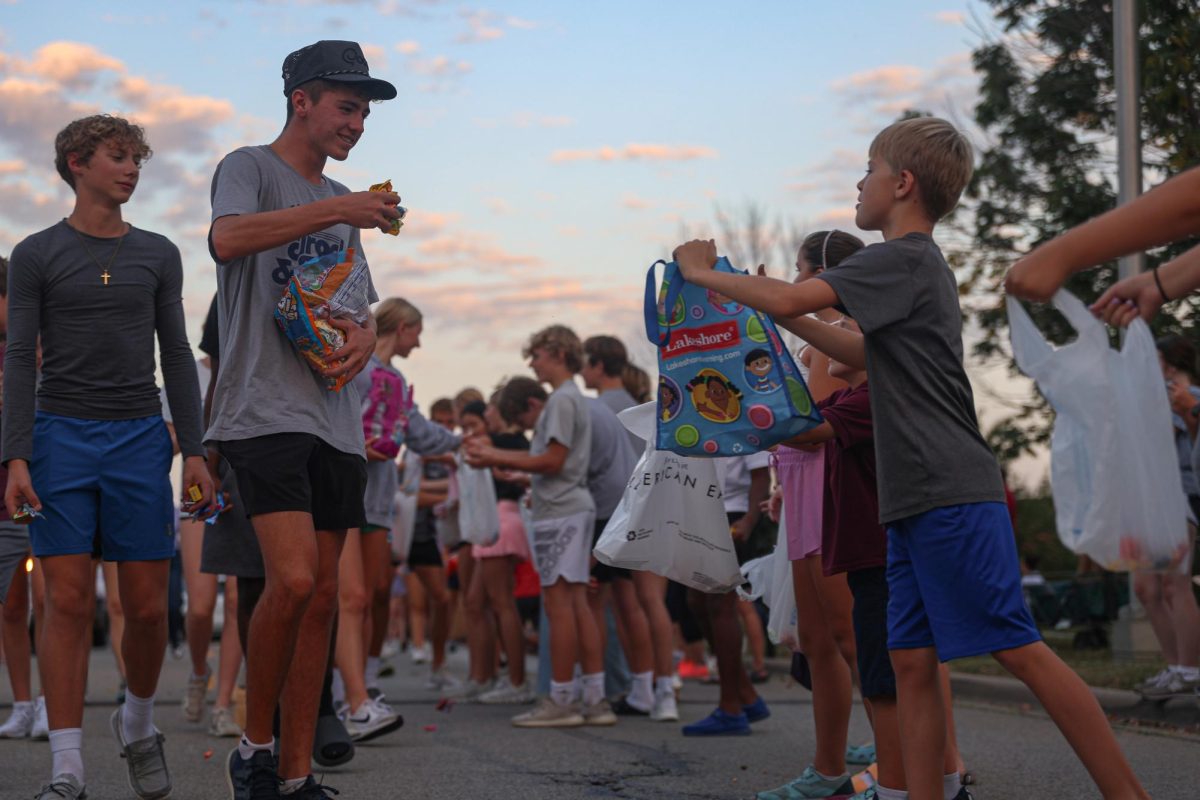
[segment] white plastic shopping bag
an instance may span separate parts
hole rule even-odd
[[[420,457],[407,448],[402,459],[403,473],[394,498],[394,511],[391,535],[391,547],[393,555],[400,560],[407,560],[416,517],[419,488],[422,470]]]
[[[742,565],[741,570],[749,589],[738,587],[738,594],[746,600],[761,599],[769,609],[767,633],[772,642],[794,650],[798,649],[797,616],[792,571],[792,562],[788,559],[785,520],[786,509],[781,507],[776,548],[772,553],[749,561]]]
[[[681,456],[654,448],[656,402],[620,411],[621,423],[648,443],[614,512],[593,551],[599,561],[611,566],[651,572],[711,594],[729,591],[742,582],[713,460]]]
[[[1007,301],[1014,358],[1019,368],[1031,378],[1056,412],[1051,442],[1051,481],[1059,537],[1070,550],[1090,557],[1106,569],[1120,571],[1169,570],[1185,564],[1188,547],[1188,509],[1180,474],[1169,402],[1152,335],[1146,323],[1138,318],[1128,329],[1122,349],[1112,349],[1105,326],[1073,295],[1059,290],[1052,302],[1078,333],[1076,340],[1058,349],[1047,343],[1019,302],[1010,297]]]
[[[456,473],[459,500],[457,510],[458,525],[462,541],[483,546],[494,544],[499,535],[500,524],[492,472],[490,468],[477,468],[469,466],[460,452],[456,457],[457,466]]]

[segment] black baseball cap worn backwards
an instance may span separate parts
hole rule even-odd
[[[317,79],[346,83],[364,91],[373,99],[388,100],[395,98],[398,92],[392,84],[384,80],[371,77],[368,70],[368,64],[358,43],[352,41],[322,40],[290,53],[283,62],[282,73],[285,96],[289,96],[294,89],[310,81]]]

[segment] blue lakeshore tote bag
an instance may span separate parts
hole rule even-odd
[[[709,457],[742,455],[765,449],[808,430],[823,422],[804,381],[770,318],[715,292],[687,283],[676,265],[659,260],[647,272],[644,314],[648,338],[659,350],[657,448],[683,455]],[[719,271],[741,274],[722,256],[714,266]],[[665,264],[661,289],[655,296],[655,266]]]

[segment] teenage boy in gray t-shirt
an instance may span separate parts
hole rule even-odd
[[[265,589],[252,618],[247,661],[247,718],[244,736],[227,761],[234,797],[282,778],[282,793],[323,796],[310,772],[310,756],[337,597],[337,562],[347,529],[364,524],[365,456],[358,392],[351,383],[333,393],[277,328],[272,314],[295,267],[313,258],[352,247],[361,255],[360,228],[389,230],[399,215],[395,193],[352,192],[323,174],[328,159],[345,160],[363,133],[371,102],[396,97],[391,83],[371,77],[360,46],[349,41],[321,41],[289,54],[283,64],[283,91],[288,100],[286,127],[271,145],[242,148],[224,157],[213,178],[210,250],[217,265],[221,363],[206,440],[230,463],[261,548],[266,574]],[[373,325],[334,320],[347,338],[324,377],[353,376],[367,363],[376,341]],[[278,769],[273,754],[272,719],[277,703],[281,711],[281,743]],[[378,300],[372,285],[368,300]]]
[[[109,720],[128,768],[130,786],[140,798],[166,797],[172,786],[152,712],[166,644],[166,601],[169,565],[174,549],[174,514],[169,475],[172,451],[155,384],[154,341],[158,339],[164,382],[173,407],[180,449],[184,457],[183,485],[200,490],[199,503],[184,499],[186,512],[207,506],[213,490],[202,456],[199,385],[184,327],[181,253],[167,238],[124,223],[121,208],[131,198],[150,150],[141,128],[117,117],[98,115],[70,122],[55,138],[56,168],[76,195],[71,216],[21,242],[13,251],[9,276],[8,336],[4,382],[3,458],[10,471],[5,502],[14,519],[25,503],[40,512],[29,524],[33,552],[41,561],[46,586],[45,623],[38,651],[50,730],[52,778],[37,798],[74,798],[85,796],[81,741],[90,618],[88,599],[94,591],[92,553],[98,539],[104,560],[117,561],[126,625],[121,647],[128,685],[125,701]],[[40,337],[43,357],[38,381],[37,352]]]
[[[550,632],[552,678],[550,696],[531,711],[512,718],[517,727],[561,727],[614,724],[617,720],[604,697],[603,657],[598,629],[586,601],[595,504],[587,486],[591,431],[587,405],[574,380],[582,361],[582,345],[574,332],[562,325],[553,325],[533,335],[524,350],[538,383],[519,378],[507,384],[500,397],[500,412],[513,422],[534,430],[529,453],[497,449],[479,439],[467,442],[468,461],[473,466],[498,466],[532,473],[532,529],[529,534],[534,563],[540,577]],[[574,665],[582,663],[582,714],[574,708]],[[539,384],[549,383],[554,391],[547,397]]]
[[[947,730],[927,720],[943,718],[937,661],[989,653],[1036,694],[1082,761],[1105,798],[1147,798],[1118,746],[1100,707],[1084,682],[1043,643],[1022,597],[1015,543],[996,460],[980,435],[962,359],[961,320],[955,277],[931,237],[936,223],[953,209],[972,172],[972,149],[962,134],[944,120],[926,117],[898,121],[877,135],[870,148],[866,176],[860,181],[856,223],[860,229],[881,231],[886,241],[863,249],[813,280],[792,284],[759,276],[730,275],[713,271],[715,243],[693,241],[676,250],[677,261],[685,279],[776,317],[780,323],[838,362],[867,370],[871,386],[881,521],[888,526],[888,645],[895,672],[909,796],[915,800],[970,796],[957,785],[957,774],[941,775]],[[832,306],[841,307],[860,324],[861,334],[802,316]],[[893,787],[878,787],[879,797],[894,797]]]

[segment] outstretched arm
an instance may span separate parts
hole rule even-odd
[[[1157,269],[1157,281],[1155,272],[1143,272],[1120,281],[1112,286],[1091,306],[1091,310],[1108,324],[1127,327],[1138,315],[1148,322],[1152,319],[1167,300],[1179,299],[1200,287],[1200,247],[1195,247]]]
[[[1200,232],[1200,166],[1184,172],[1131,202],[1076,227],[1034,250],[1017,262],[1006,277],[1006,291],[1021,298],[1046,302],[1071,274],[1094,266],[1114,258],[1168,243]]]
[[[720,293],[744,305],[772,316],[796,317],[834,306],[838,301],[837,295],[829,285],[822,281],[811,280],[798,284],[758,275],[742,275],[713,271],[717,259],[715,243],[711,240],[693,240],[677,248],[672,256],[688,282]]]
[[[775,321],[777,325],[793,333],[832,359],[857,369],[867,369],[864,338],[860,332],[825,322],[809,317],[799,317],[792,319],[776,317]],[[809,281],[809,283],[820,283],[824,285],[824,281]]]

